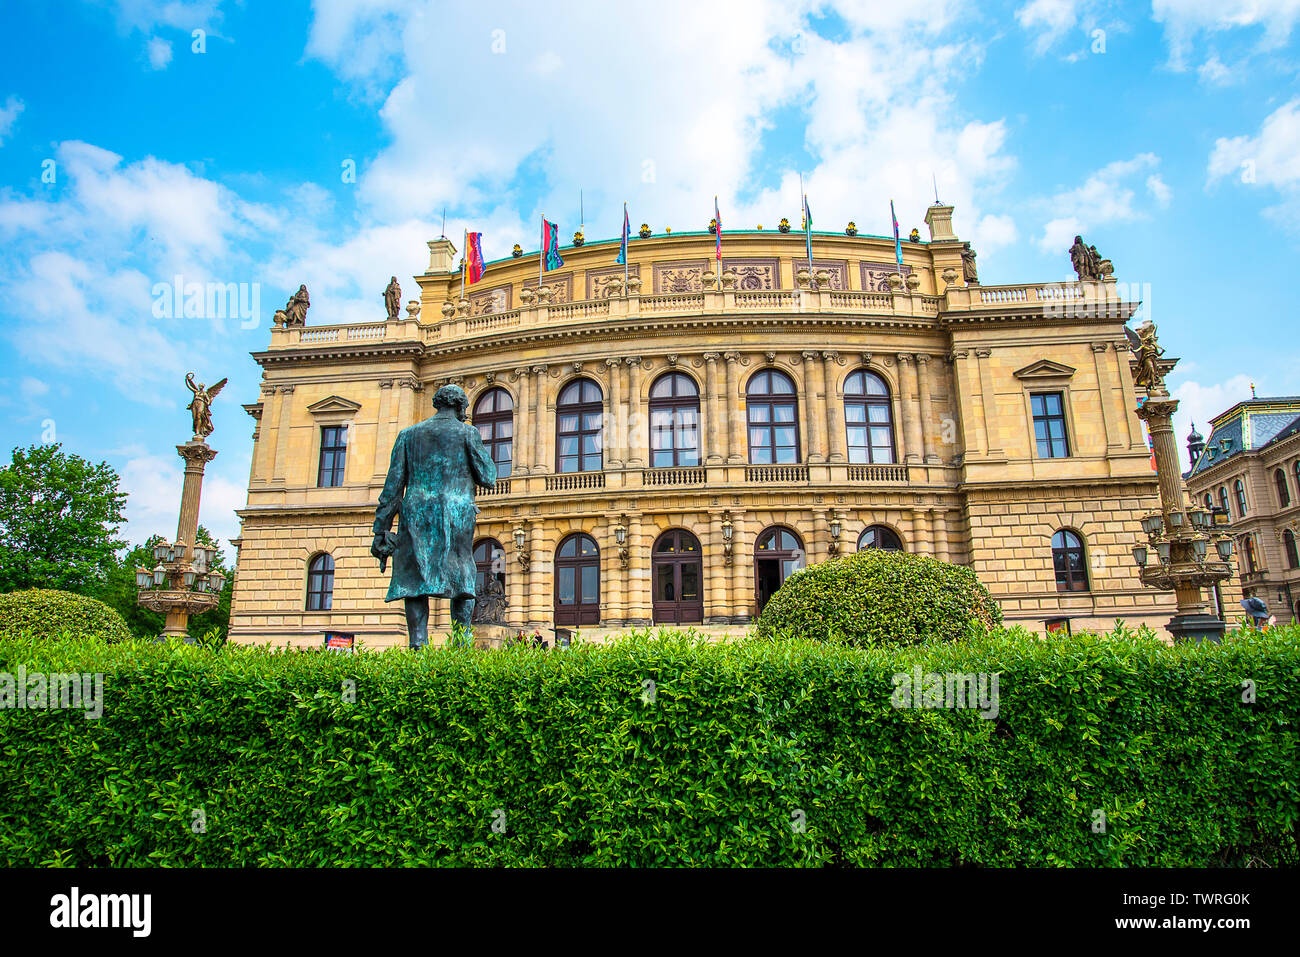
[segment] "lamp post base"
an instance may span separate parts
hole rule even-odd
[[[1198,643],[1206,641],[1217,643],[1221,641],[1225,633],[1226,625],[1224,621],[1212,615],[1201,613],[1193,614],[1177,615],[1170,621],[1168,627],[1176,642],[1180,643],[1190,641]]]

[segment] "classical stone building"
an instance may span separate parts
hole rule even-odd
[[[1070,618],[1075,628],[1168,621],[1173,601],[1139,585],[1129,553],[1141,534],[1138,518],[1156,505],[1156,486],[1140,421],[1124,324],[1135,308],[1113,281],[980,286],[951,225],[952,208],[935,204],[926,214],[929,242],[903,242],[903,272],[895,267],[893,241],[879,237],[815,234],[809,271],[802,234],[762,230],[726,232],[720,275],[707,231],[632,239],[626,287],[615,241],[569,247],[539,290],[537,254],[496,261],[461,300],[456,250],[446,238],[430,242],[430,266],[404,316],[368,325],[335,325],[297,322],[276,324],[268,349],[253,355],[264,371],[260,400],[245,407],[257,425],[232,612],[234,640],[316,643],[325,629],[348,631],[372,647],[406,640],[401,607],[384,605],[386,580],[368,552],[373,511],[397,431],[429,415],[435,387],[453,381],[470,393],[471,414],[501,467],[497,488],[479,498],[480,577],[498,576],[508,600],[507,623],[525,628],[580,625],[589,631],[660,621],[734,626],[751,620],[782,581],[800,567],[863,547],[897,547],[972,566],[1001,602],[1008,620],[1042,632],[1053,619]],[[436,625],[447,623],[446,602],[439,601]]]
[[[1241,593],[1262,598],[1281,624],[1300,618],[1300,555],[1296,539],[1300,538],[1300,396],[1241,401],[1213,419],[1208,441],[1194,430],[1187,440],[1192,467],[1185,479],[1190,496],[1200,504],[1226,510],[1230,517]],[[1234,592],[1224,598],[1230,620],[1244,614],[1237,604],[1240,596]]]

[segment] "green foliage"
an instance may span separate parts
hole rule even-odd
[[[117,473],[105,463],[94,465],[78,456],[64,453],[58,443],[14,449],[11,463],[0,470],[0,593],[31,588],[53,588],[84,592],[101,585],[113,563],[116,550],[124,544],[113,537],[124,520],[122,512],[127,496],[119,491]]]
[[[563,655],[520,646],[489,652],[440,649],[333,654],[137,643],[119,645],[0,636],[0,672],[102,672],[105,692],[103,718],[87,721],[80,712],[0,709],[0,866],[367,866],[388,865],[603,866],[1295,866],[1299,861],[1300,628],[1233,635],[1221,645],[1171,647],[1132,631],[1038,639],[1014,630],[972,635],[965,642],[865,648],[806,641],[707,644],[687,635],[641,634],[609,646],[578,645]],[[966,709],[894,707],[895,675],[924,672],[999,674],[997,718]],[[190,830],[198,808],[206,815],[206,834]],[[1107,815],[1105,832],[1092,829],[1098,809]],[[1253,683],[1254,703],[1243,702],[1243,682]]]
[[[113,642],[132,639],[132,634],[120,615],[111,607],[96,599],[63,591],[47,589],[30,589],[0,595],[0,636],[25,635],[44,641],[56,638],[68,638],[75,641],[84,636],[93,640]]]
[[[772,597],[755,624],[754,635],[760,638],[797,638],[827,641],[841,640],[857,645],[918,642],[926,640],[952,641],[964,638],[972,626],[987,628],[1001,623],[1001,609],[971,569],[915,554],[868,548],[853,554],[811,566],[788,579]]]

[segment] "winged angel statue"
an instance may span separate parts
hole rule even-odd
[[[214,431],[211,415],[211,402],[220,392],[227,382],[225,377],[210,387],[202,383],[195,384],[193,372],[186,374],[186,384],[193,394],[193,398],[187,408],[192,414],[194,433],[196,437],[206,437]]]

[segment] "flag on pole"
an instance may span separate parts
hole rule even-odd
[[[543,217],[542,223],[543,227],[542,266],[542,271],[549,271],[561,267],[564,263],[559,253],[558,224],[549,222]]]
[[[807,249],[808,267],[811,272],[813,265],[811,247],[811,231],[812,219],[806,193],[803,196],[803,215]]]
[[[898,266],[898,271],[901,276],[903,271],[902,266],[901,243],[899,226],[895,213],[893,200],[891,198],[891,216],[895,246],[896,262]]]
[[[616,258],[616,264],[627,265],[627,254],[630,230],[630,226],[626,202],[624,205],[624,222],[622,228],[621,238],[619,252]]]
[[[721,262],[722,256],[722,251],[721,246],[723,229],[717,197],[715,194],[715,219],[716,223],[715,246],[715,254],[717,261]]]
[[[479,232],[466,232],[466,250],[465,259],[466,279],[469,284],[474,284],[481,279],[485,271],[485,265],[481,243],[483,234]]]

